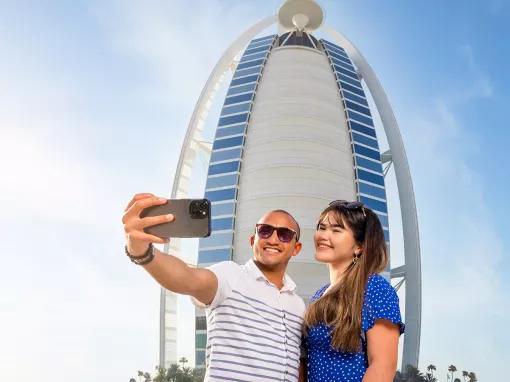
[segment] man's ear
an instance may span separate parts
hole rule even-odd
[[[294,247],[294,250],[292,256],[296,256],[301,250],[302,248],[302,244],[301,242],[297,242]]]
[[[253,247],[255,239],[255,236],[253,235],[251,235],[249,241],[250,239],[250,246]]]

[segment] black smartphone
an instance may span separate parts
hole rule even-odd
[[[165,204],[146,208],[141,212],[140,217],[144,217],[173,214],[175,218],[172,222],[151,226],[144,229],[145,232],[162,238],[169,238],[176,237],[181,238],[206,237],[210,235],[211,230],[210,226],[211,216],[211,205],[209,199],[169,199]]]

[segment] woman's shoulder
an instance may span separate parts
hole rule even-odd
[[[389,281],[379,274],[373,274],[368,277],[363,308],[363,330],[366,331],[373,327],[377,319],[385,319],[399,326],[401,335],[403,333],[405,327],[401,318],[398,295]]]
[[[392,288],[390,282],[385,278],[379,274],[370,274],[367,280],[367,289],[370,288],[388,288],[388,287]]]
[[[378,296],[396,296],[395,290],[388,280],[379,274],[371,274],[368,278],[365,293],[367,297]]]

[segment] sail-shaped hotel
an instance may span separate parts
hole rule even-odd
[[[190,122],[175,176],[172,197],[188,197],[193,163],[199,151],[205,152],[210,158],[204,196],[212,201],[212,235],[200,240],[197,262],[200,267],[227,260],[244,263],[252,254],[248,239],[253,232],[254,224],[263,213],[272,209],[286,209],[301,223],[303,250],[289,265],[289,273],[298,286],[298,293],[306,300],[328,280],[327,267],[314,261],[313,234],[318,213],[333,199],[360,200],[376,212],[383,226],[388,246],[392,235],[389,221],[384,168],[393,165],[398,190],[403,230],[405,265],[387,269],[385,276],[397,287],[405,287],[405,301],[401,301],[406,326],[402,363],[418,366],[421,310],[421,283],[419,237],[413,189],[406,155],[397,123],[385,93],[371,68],[353,44],[340,33],[324,25],[323,9],[313,0],[287,0],[275,16],[268,17],[251,27],[231,44],[214,69],[201,94]],[[176,339],[175,296],[163,289],[161,297],[161,334],[160,359],[162,366],[176,361]],[[202,136],[203,125],[216,90],[234,62],[236,66],[223,105],[212,144],[204,143]],[[197,311],[195,342],[196,366],[205,365],[207,355],[206,318],[203,312]],[[381,152],[374,124],[374,115],[379,115],[390,150]],[[167,249],[168,253],[179,254],[180,241],[175,239]],[[273,24],[277,24],[279,33],[261,34]],[[320,28],[328,38],[316,38],[313,33]],[[376,110],[371,110],[367,96],[373,100]]]

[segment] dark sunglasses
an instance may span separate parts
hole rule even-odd
[[[297,240],[298,240],[297,236],[297,232],[289,228],[283,227],[275,227],[271,225],[267,224],[256,224],[256,231],[258,235],[262,239],[267,239],[272,236],[273,232],[276,230],[278,238],[281,242],[288,243],[296,236]]]
[[[364,208],[364,204],[358,201],[348,202],[350,201],[342,200],[335,200],[331,202],[330,201],[329,205],[334,207],[337,206],[345,208],[350,210],[354,210],[361,209],[362,213],[366,219],[366,214]]]

